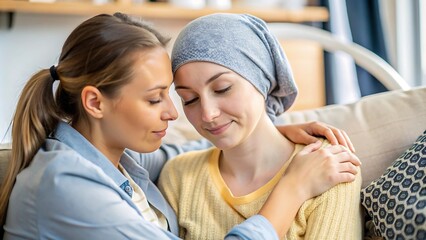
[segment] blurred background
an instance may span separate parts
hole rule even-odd
[[[311,26],[328,31],[341,40],[356,43],[372,51],[391,65],[411,87],[426,85],[426,2],[422,0],[264,0],[167,0],[158,1],[138,0],[85,0],[81,1],[67,0],[0,0],[0,143],[10,142],[10,134],[8,130],[20,92],[26,81],[37,71],[56,64],[64,41],[69,34],[79,23],[96,14],[120,11],[146,20],[173,39],[168,50],[173,46],[173,40],[185,24],[197,17],[216,12],[250,13],[271,23],[288,22]],[[300,93],[295,104],[289,111],[309,109],[331,104],[341,104],[353,102],[364,96],[386,91],[385,87],[367,72],[356,65],[349,55],[342,53],[329,54],[324,52],[319,44],[305,40],[281,40],[282,45],[291,63]]]

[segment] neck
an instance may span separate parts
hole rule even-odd
[[[227,176],[242,182],[247,182],[252,181],[256,182],[260,179],[271,179],[281,168],[290,157],[294,150],[294,144],[286,138],[280,133],[269,119],[262,119],[259,123],[253,133],[241,144],[231,149],[223,150],[219,165],[222,176]]]
[[[95,123],[88,123],[81,121],[71,125],[83,136],[96,148],[117,168],[122,154],[123,154],[124,149],[120,148],[111,147],[105,140],[107,137],[103,135],[103,132],[99,126]]]

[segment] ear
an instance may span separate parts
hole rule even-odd
[[[103,101],[104,99],[102,94],[96,87],[92,86],[85,86],[82,91],[81,94],[81,99],[83,107],[88,114],[88,115],[93,117],[99,119],[103,117]]]

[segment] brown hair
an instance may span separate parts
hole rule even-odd
[[[0,227],[5,223],[7,207],[11,192],[17,175],[30,164],[35,154],[49,135],[56,127],[59,121],[64,120],[71,123],[75,123],[79,121],[84,121],[87,117],[82,107],[80,96],[82,89],[88,85],[95,86],[103,93],[113,98],[120,88],[131,80],[132,74],[131,68],[135,53],[157,47],[165,47],[169,39],[163,36],[144,22],[137,21],[122,13],[116,13],[113,15],[101,14],[84,21],[71,33],[65,42],[56,69],[60,82],[54,96],[53,91],[53,79],[48,69],[43,69],[31,77],[21,93],[16,109],[12,125],[12,155],[5,178],[1,186],[0,199]]]

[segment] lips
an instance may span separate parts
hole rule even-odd
[[[218,126],[205,128],[205,130],[206,130],[213,135],[218,135],[226,131],[232,123],[233,121],[230,122],[222,125],[220,125]]]
[[[167,127],[166,129],[158,131],[153,131],[153,133],[157,135],[157,136],[161,138],[165,136],[166,134]]]

